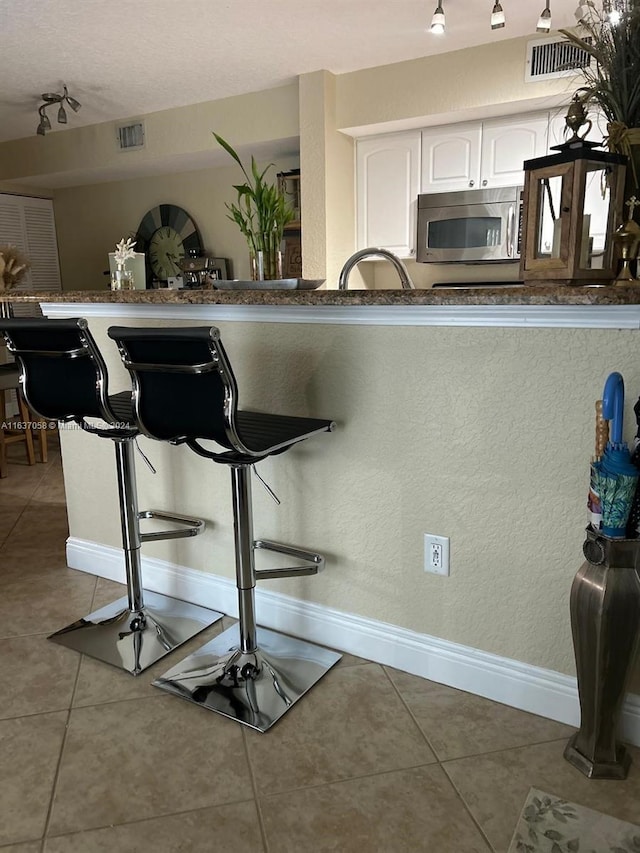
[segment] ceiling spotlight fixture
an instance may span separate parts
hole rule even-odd
[[[437,35],[442,35],[445,31],[445,16],[442,4],[443,0],[439,0],[439,1],[432,18],[430,28],[430,32]]]
[[[37,134],[44,136],[47,130],[51,130],[51,123],[46,113],[46,108],[52,105],[58,104],[57,122],[61,124],[67,124],[67,114],[64,105],[65,101],[74,112],[78,112],[81,107],[81,103],[69,95],[65,84],[62,94],[54,93],[45,93],[41,95],[42,103],[38,109],[40,120],[37,129]]]
[[[551,21],[550,0],[546,0],[545,7],[541,13],[537,25],[537,32],[545,33],[549,33],[551,29]]]
[[[505,25],[505,15],[502,7],[500,3],[496,0],[491,15],[491,29],[495,30],[496,29],[503,28]]]

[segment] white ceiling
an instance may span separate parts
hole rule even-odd
[[[0,0],[0,142],[35,134],[40,92],[60,91],[66,81],[70,94],[84,105],[76,116],[69,110],[69,128],[140,115],[154,111],[216,99],[285,84],[302,73],[325,69],[337,74],[522,35],[533,35],[544,0],[501,0],[508,20],[505,29],[490,31],[489,20],[493,0],[442,0],[447,18],[447,33],[439,37],[426,32],[437,0],[133,0]],[[576,0],[551,0],[554,28],[572,25]],[[54,130],[60,129],[51,110]]]

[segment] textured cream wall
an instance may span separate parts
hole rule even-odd
[[[221,323],[223,338],[238,377],[242,405],[268,411],[332,417],[339,423],[335,434],[318,437],[260,465],[260,471],[283,501],[278,508],[255,483],[255,535],[315,548],[327,555],[327,570],[319,577],[269,582],[288,594],[568,674],[574,671],[567,601],[572,579],[581,563],[589,459],[592,453],[594,406],[609,371],[621,370],[628,387],[627,425],[635,424],[631,408],[640,389],[639,337],[635,331],[353,326]],[[154,477],[139,463],[141,504],[198,513],[215,523],[202,537],[188,541],[144,545],[146,553],[232,578],[233,568],[229,475],[227,469],[201,459],[189,451],[143,440],[142,444],[161,472]],[[64,432],[63,445],[71,535],[116,546],[119,542],[112,448],[108,442],[77,432]],[[423,534],[428,531],[451,537],[451,577],[436,577],[423,572]],[[107,357],[117,390],[127,383],[112,342],[103,337],[108,321],[90,322]]]
[[[336,77],[325,70],[301,76],[299,81],[300,97],[301,184],[304,225],[303,230],[303,273],[306,278],[326,278],[329,287],[335,287],[343,262],[352,253],[355,243],[354,140],[336,130]]]
[[[44,138],[35,136],[0,144],[0,179],[18,181],[22,178],[67,173],[72,177],[78,174],[77,184],[86,183],[82,176],[84,170],[130,169],[163,171],[165,159],[175,158],[174,172],[189,167],[188,161],[214,151],[215,143],[211,134],[214,130],[238,146],[251,145],[298,136],[298,86],[294,84],[266,91],[162,111],[132,118],[145,118],[145,148],[137,151],[120,152],[117,143],[117,126],[125,122],[108,122],[49,134]]]
[[[413,126],[440,123],[442,115],[449,122],[461,120],[454,113],[492,114],[496,115],[529,111],[533,108],[555,107],[558,103],[568,103],[577,85],[573,77],[528,83],[524,81],[527,38],[518,38],[472,48],[344,74],[338,78],[336,117],[338,126],[343,129],[402,122],[413,120]]]
[[[235,224],[228,219],[225,203],[237,200],[233,185],[244,181],[241,171],[229,158],[230,166],[203,170],[57,190],[54,202],[63,286],[64,290],[105,289],[109,280],[102,272],[108,268],[108,252],[114,251],[115,243],[136,230],[145,213],[157,204],[170,203],[185,208],[199,228],[205,249],[216,256],[232,259],[232,276],[242,279],[250,278],[249,255],[246,241]],[[297,167],[297,158],[275,161],[270,173],[274,181],[277,171]]]

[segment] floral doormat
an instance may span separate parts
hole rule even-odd
[[[508,853],[640,853],[640,826],[628,823],[535,789],[531,787],[518,821]]]

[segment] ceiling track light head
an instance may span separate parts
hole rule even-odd
[[[495,1],[493,8],[490,21],[492,30],[503,28],[505,27],[505,15],[502,6],[498,0]]]
[[[545,7],[541,13],[536,28],[537,32],[545,33],[549,33],[551,29],[551,21],[550,0],[546,0]]]
[[[444,9],[442,4],[443,0],[439,0],[438,4],[434,12],[429,30],[432,34],[439,35],[443,34],[445,31],[446,25]]]

